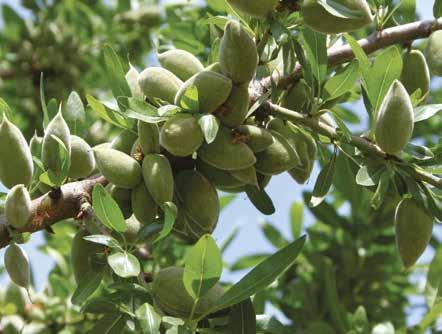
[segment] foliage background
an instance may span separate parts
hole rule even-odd
[[[287,174],[272,179],[267,191],[273,199],[276,207],[276,213],[268,218],[260,215],[244,195],[240,195],[222,213],[218,227],[213,236],[219,245],[226,239],[232,230],[239,227],[239,233],[223,257],[230,265],[243,256],[251,254],[273,252],[276,248],[264,237],[260,223],[269,222],[277,228],[287,239],[291,239],[289,212],[293,202],[303,203],[302,192],[311,190],[319,170],[317,165],[310,181],[305,187],[296,186]],[[32,260],[37,290],[43,289],[48,273],[53,265],[53,259],[37,250],[44,242],[42,233],[32,235],[32,241],[24,246]],[[413,325],[418,323],[426,311],[424,297],[409,296],[410,306],[407,312],[407,325]],[[431,19],[433,2],[428,0],[417,0],[417,6],[420,19]],[[350,129],[357,131],[365,128],[366,114],[361,102],[347,106],[361,118],[361,124]],[[225,270],[222,279],[226,281],[237,281],[247,271],[243,270],[232,272]],[[29,13],[18,5],[16,0],[0,0],[0,4],[7,4],[19,9],[20,14],[29,19]],[[410,279],[419,289],[424,283],[425,276],[419,273],[410,274]],[[315,222],[315,217],[305,208],[304,215],[304,230]],[[434,250],[429,247],[419,263],[428,263],[434,254]],[[154,53],[145,52],[145,66],[156,62]],[[282,322],[286,317],[276,309],[271,307],[265,312],[276,315]],[[350,208],[348,204],[340,207],[339,212],[344,215],[348,214]],[[434,80],[433,87],[440,87],[440,80]],[[1,284],[5,283],[7,278],[3,275],[0,279]],[[440,229],[436,229],[436,236],[442,236]],[[0,262],[3,258],[3,251],[0,251]],[[200,1],[190,1],[190,3],[200,3]]]

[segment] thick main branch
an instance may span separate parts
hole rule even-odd
[[[82,205],[86,203],[91,203],[91,193],[93,188],[96,184],[100,184],[104,185],[108,183],[106,179],[102,177],[88,179],[81,181],[69,183],[62,186],[59,190],[53,191],[33,200],[31,210],[32,213],[26,226],[16,231],[19,232],[28,232],[32,233],[46,228],[55,223],[65,219],[78,217],[82,212]],[[0,248],[7,246],[11,239],[7,228],[5,216],[0,216]]]
[[[418,39],[427,38],[434,31],[442,29],[442,18],[435,20],[418,21],[406,24],[385,29],[377,32],[366,38],[359,40],[358,43],[367,54],[369,54],[391,45],[398,44],[406,44]],[[342,46],[333,47],[328,50],[328,64],[331,66],[339,64],[354,58],[353,52],[349,43]],[[278,83],[278,87],[285,88],[299,78],[301,74],[302,67],[298,62],[293,72],[285,77],[279,78],[278,73],[274,73],[273,77],[268,77],[262,80],[261,83],[266,89],[270,87],[272,79]]]

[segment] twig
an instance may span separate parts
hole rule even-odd
[[[28,232],[32,233],[47,228],[53,224],[68,218],[78,218],[90,213],[82,211],[88,206],[83,204],[91,202],[91,194],[93,187],[97,184],[106,185],[108,182],[103,176],[91,179],[69,183],[62,186],[54,197],[54,192],[50,192],[40,197],[33,200],[31,210],[32,214],[26,226],[17,230],[17,232]],[[4,216],[0,216],[0,248],[7,246],[11,239],[7,229],[6,220]]]

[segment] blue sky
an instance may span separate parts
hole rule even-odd
[[[219,245],[236,226],[240,226],[240,233],[226,253],[225,261],[230,263],[242,256],[248,254],[271,252],[275,250],[264,238],[258,225],[264,221],[273,223],[290,240],[289,210],[293,202],[302,200],[302,191],[311,190],[318,172],[316,168],[309,182],[304,186],[297,185],[286,173],[273,178],[267,189],[274,202],[276,209],[276,213],[269,217],[262,216],[250,203],[245,195],[239,195],[235,201],[222,213],[214,236]],[[37,233],[32,236],[32,240],[24,246],[32,260],[33,268],[39,267],[34,272],[38,290],[42,289],[47,279],[47,275],[53,264],[52,259],[35,250],[43,241],[42,235]],[[432,19],[433,1],[425,0],[418,0],[417,3],[421,19]],[[243,276],[244,272],[232,274],[225,271],[222,279],[229,281],[236,281]],[[409,324],[415,324],[422,317],[422,310],[416,309],[409,317]],[[17,6],[18,0],[0,0],[0,4],[6,3],[13,6]],[[313,221],[306,209],[305,220],[306,224]],[[354,110],[365,110],[361,104],[356,104]],[[432,252],[428,251],[423,258],[428,260]],[[3,251],[0,251],[0,264],[3,259]],[[3,277],[0,282],[5,282],[7,278]],[[415,302],[422,302],[418,298]]]

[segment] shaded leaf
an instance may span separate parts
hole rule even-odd
[[[322,169],[318,176],[312,194],[309,205],[311,207],[315,207],[322,203],[326,196],[332,184],[334,173],[334,171],[337,155],[335,152],[327,163]]]
[[[102,280],[103,276],[103,271],[101,270],[96,271],[90,270],[92,271],[87,272],[85,276],[81,280],[74,292],[71,298],[71,302],[74,304],[79,305],[81,304],[98,289]]]
[[[116,202],[112,197],[105,189],[100,183],[94,186],[92,194],[92,201],[94,212],[101,222],[107,227],[118,232],[125,232],[127,228],[127,225],[124,218],[120,208]]]
[[[242,302],[237,304],[233,306],[229,314],[228,323],[229,321],[229,333],[234,334],[256,334],[256,317],[253,304],[249,298]]]
[[[161,231],[159,235],[154,241],[154,243],[161,241],[163,239],[169,235],[173,228],[178,212],[178,210],[176,206],[173,202],[165,202],[163,207],[164,213],[164,223]]]

